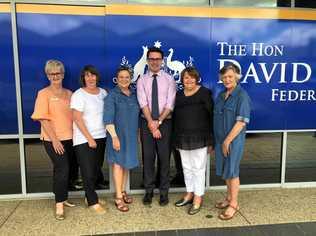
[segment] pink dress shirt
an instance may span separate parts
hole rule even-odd
[[[173,110],[175,102],[176,90],[176,84],[174,79],[170,75],[165,72],[161,70],[157,74],[158,93],[159,113],[160,115],[164,109]],[[152,97],[152,90],[153,74],[152,72],[148,72],[138,79],[137,84],[137,96],[139,104],[141,109],[148,105],[150,111],[151,111]]]

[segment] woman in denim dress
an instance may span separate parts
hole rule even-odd
[[[226,209],[218,215],[221,220],[228,220],[234,217],[234,216],[239,209],[238,202],[238,195],[240,183],[239,178],[239,168],[243,153],[246,131],[246,126],[250,120],[250,98],[246,92],[238,83],[240,76],[240,70],[235,64],[229,64],[220,69],[220,78],[223,83],[225,90],[219,94],[215,101],[214,112],[214,125],[215,147],[216,169],[216,175],[221,176],[225,180],[227,187],[227,194],[225,199],[216,203],[215,207],[221,209]]]
[[[104,108],[104,122],[107,132],[111,135],[107,138],[106,155],[108,162],[112,167],[114,184],[116,191],[116,195],[115,204],[118,210],[125,212],[129,210],[128,204],[132,203],[132,198],[128,196],[125,190],[128,176],[129,170],[138,166],[137,138],[139,117],[139,113],[140,109],[137,100],[135,90],[130,88],[131,78],[131,73],[127,67],[120,67],[117,72],[117,85],[109,94],[105,99]]]

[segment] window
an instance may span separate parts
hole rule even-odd
[[[233,6],[240,7],[290,7],[291,5],[291,0],[247,0],[214,0],[214,6],[218,6],[235,7]]]
[[[1,181],[0,190],[0,194],[17,194],[22,192],[21,185],[21,181],[19,151],[19,143],[18,139],[11,139],[1,140],[0,138],[0,151],[1,155],[0,160],[0,177]]]
[[[240,165],[240,174],[241,184],[280,183],[281,169],[281,149],[282,133],[261,134],[263,133],[250,133],[247,134],[243,158]],[[219,177],[215,176],[215,162],[214,158],[211,158],[211,186],[218,185],[224,185],[223,180]]]
[[[316,1],[306,0],[295,0],[295,7],[306,8],[316,8]]]
[[[303,182],[316,181],[316,161],[315,157],[316,149],[316,132],[302,132],[298,133],[288,133],[287,146],[286,171],[286,176],[285,182]]]

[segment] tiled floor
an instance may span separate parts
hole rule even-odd
[[[308,222],[306,223],[299,223],[281,224],[265,225],[251,226],[247,226],[224,228],[206,228],[200,229],[180,230],[158,231],[139,232],[116,234],[107,234],[107,236],[211,236],[273,236],[316,236],[316,222]]]
[[[187,215],[187,207],[177,208],[172,203],[180,198],[182,194],[170,194],[170,204],[165,207],[159,207],[157,195],[150,208],[142,205],[142,195],[134,195],[134,201],[128,213],[122,213],[116,210],[113,203],[112,195],[105,196],[107,203],[106,207],[107,213],[101,216],[89,211],[85,206],[82,199],[71,199],[79,206],[66,209],[66,220],[58,222],[54,218],[54,213],[53,209],[54,203],[53,199],[14,201],[0,201],[0,235],[86,235],[100,235],[124,233],[128,235],[189,235],[235,235],[284,235],[288,236],[295,235],[315,235],[316,223],[300,224],[304,222],[316,222],[316,188],[304,188],[299,189],[286,189],[242,190],[240,194],[240,211],[233,220],[226,222],[220,220],[216,217],[220,211],[213,207],[215,201],[223,198],[223,192],[207,192],[202,209],[199,214],[192,216]],[[214,216],[209,219],[209,215]]]

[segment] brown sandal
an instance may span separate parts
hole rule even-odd
[[[227,208],[230,204],[229,200],[226,198],[224,200],[220,201],[215,204],[215,208],[219,209],[223,209]]]
[[[219,215],[218,218],[222,220],[228,220],[232,219],[239,210],[238,204],[236,207],[235,207],[231,205],[229,205],[228,208]],[[230,208],[234,209],[234,210],[233,214],[229,215],[226,213],[227,209],[228,209]]]
[[[127,191],[122,191],[122,195],[123,201],[127,204],[131,204],[133,202],[133,198],[129,196],[126,192]]]
[[[116,198],[115,201],[115,205],[118,210],[122,212],[126,212],[130,210],[129,209],[128,206],[124,204],[124,202],[123,198]]]

